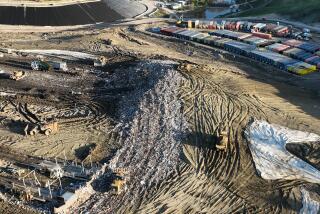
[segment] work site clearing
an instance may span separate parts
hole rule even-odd
[[[314,84],[310,78],[297,76],[218,49],[157,34],[150,33],[147,29],[157,26],[165,26],[169,23],[160,22],[153,24],[143,24],[116,26],[101,30],[84,29],[43,34],[39,33],[0,33],[3,55],[0,59],[2,73],[0,81],[0,173],[1,196],[0,213],[220,213],[318,213],[320,208],[319,186],[320,174],[319,155],[320,105],[319,94],[320,84]],[[41,63],[46,69],[31,69],[31,62]],[[67,69],[60,69],[52,63],[67,62]]]

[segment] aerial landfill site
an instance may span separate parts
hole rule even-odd
[[[235,20],[228,22],[218,19],[210,21],[141,17],[137,17],[144,7],[134,15],[121,14],[126,10],[113,1],[107,1],[115,14],[127,19],[111,23],[97,23],[89,25],[50,27],[0,24],[0,213],[34,214],[39,213],[200,213],[292,213],[308,214],[320,213],[320,73],[320,47],[317,38],[306,41],[296,38],[288,38],[292,30],[283,25],[280,33],[265,28],[269,25]],[[130,4],[127,0],[121,5]]]

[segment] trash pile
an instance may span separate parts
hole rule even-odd
[[[132,75],[144,73],[147,82],[125,96],[121,101],[119,115],[122,121],[118,126],[122,147],[111,161],[109,165],[111,169],[124,168],[128,171],[128,175],[125,190],[122,194],[116,196],[108,193],[100,194],[98,193],[82,206],[82,209],[89,210],[94,213],[103,210],[105,211],[110,210],[115,211],[124,203],[128,205],[121,208],[129,209],[138,204],[146,190],[164,180],[174,171],[178,163],[182,148],[181,140],[183,139],[187,129],[187,124],[183,117],[181,104],[179,98],[179,87],[182,77],[174,68],[176,65],[170,61],[154,61],[140,62],[135,68],[135,71],[131,71]]]

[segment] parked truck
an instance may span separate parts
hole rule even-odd
[[[66,62],[56,61],[43,61],[38,60],[31,62],[31,67],[33,70],[42,71],[48,71],[52,69],[56,70],[67,71],[68,71],[67,63]]]

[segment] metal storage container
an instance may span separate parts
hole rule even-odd
[[[226,42],[224,45],[225,50],[229,51],[233,53],[238,54],[245,56],[248,56],[250,52],[256,49],[256,47],[255,46],[240,42],[236,41],[228,41],[230,42]]]
[[[196,41],[200,43],[204,44],[204,39],[210,35],[207,34],[201,33],[199,34],[194,37],[194,41]]]
[[[280,54],[279,53],[268,51],[254,50],[250,52],[249,56],[254,59],[261,62],[272,65],[280,69],[285,70],[286,70],[287,66],[291,64],[297,63],[298,61]]]
[[[219,40],[214,41],[214,45],[219,47],[223,48],[225,43],[228,42],[233,41],[231,39],[223,38],[221,39],[217,39]]]
[[[181,28],[174,26],[169,26],[171,27],[166,27],[161,29],[160,32],[165,35],[172,36],[172,34],[173,32],[178,30],[179,29]]]
[[[178,37],[179,33],[187,30],[183,28],[179,28],[181,29],[177,29],[177,30],[172,32],[172,36]]]
[[[189,35],[189,40],[193,41],[197,41],[195,39],[197,35],[202,34],[199,32],[193,31],[193,33]]]
[[[309,52],[314,53],[319,50],[320,50],[320,45],[313,43],[306,42],[302,42],[302,43],[296,46],[297,47],[304,50]]]
[[[270,45],[266,47],[267,49],[275,52],[279,52],[279,53],[284,51],[290,48],[291,47],[283,44],[277,43],[274,44]]]
[[[302,44],[302,41],[297,40],[293,39],[289,39],[291,40],[287,40],[283,42],[282,43],[289,46],[293,47],[297,47]]]
[[[253,36],[248,38],[247,38],[243,40],[244,42],[254,45],[258,47],[262,47],[273,43],[275,42],[272,40],[268,40]]]
[[[316,55],[314,56],[313,56],[305,60],[305,62],[310,64],[313,65],[317,66],[318,69],[320,69],[320,57]]]
[[[272,39],[272,35],[270,34],[258,32],[252,32],[252,35],[260,38],[267,39]]]
[[[214,45],[214,41],[219,40],[217,39],[222,39],[219,37],[213,36],[209,36],[205,38],[204,39],[204,44],[206,44],[212,46]]]
[[[184,31],[183,31],[179,33],[178,32],[178,37],[182,39],[189,40],[189,35],[195,32],[190,30],[186,30]]]
[[[316,66],[308,64],[309,63],[302,62],[298,62],[287,66],[287,70],[295,74],[301,75],[305,75],[316,71]]]
[[[301,49],[297,48],[291,48],[286,50],[282,53],[285,55],[293,58],[296,59],[304,61],[309,58],[313,56],[312,54],[305,51]]]

